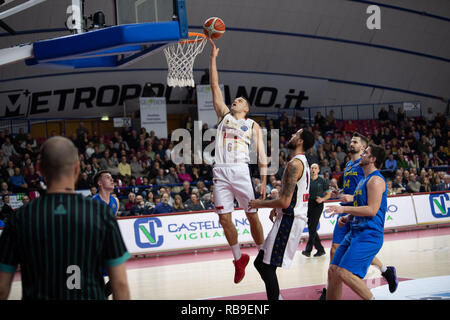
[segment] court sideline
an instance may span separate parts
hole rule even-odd
[[[197,253],[189,253],[173,255],[165,255],[143,258],[135,258],[127,261],[127,271],[132,300],[194,300],[198,299],[261,300],[266,299],[264,285],[252,263],[256,256],[256,248],[248,247],[241,249],[250,255],[251,259],[246,271],[246,276],[240,284],[233,284],[234,269],[232,263],[232,256],[230,250],[219,250]],[[413,279],[422,279],[440,276],[450,276],[450,227],[433,227],[427,229],[386,233],[384,244],[378,257],[387,265],[395,265],[400,282],[398,292],[403,284]],[[327,254],[318,258],[302,256],[301,251],[305,246],[304,241],[300,244],[290,269],[277,269],[281,292],[285,300],[316,300],[326,280],[329,258],[330,240],[323,240]],[[377,268],[370,267],[365,279],[371,289],[377,287],[381,290],[386,283]],[[14,300],[21,299],[21,289],[20,274],[16,272],[9,299]],[[343,298],[349,300],[360,299],[344,285]],[[384,294],[389,294],[386,287]],[[447,288],[450,293],[450,283]]]

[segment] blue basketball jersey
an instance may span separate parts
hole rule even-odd
[[[96,195],[92,197],[92,199],[97,200],[99,200],[103,202],[111,208],[115,216],[116,215],[117,215],[119,207],[119,205],[116,198],[111,195],[110,194],[109,203],[107,203],[101,198],[99,194],[96,194]]]
[[[353,195],[356,188],[361,180],[364,179],[364,173],[360,165],[360,158],[354,161],[351,160],[347,162],[344,172],[343,185],[343,194]],[[350,229],[349,224],[344,225],[346,226],[341,227],[338,225],[337,220],[341,217],[347,215],[347,213],[343,213],[338,215],[335,226],[333,233],[333,243],[340,244],[343,239]],[[343,206],[353,206],[353,202],[341,202],[340,204]]]
[[[387,189],[385,185],[385,190],[382,196],[380,207],[377,213],[374,217],[366,217],[354,216],[351,225],[352,230],[371,229],[378,230],[376,231],[384,232],[384,228],[385,216],[387,209]],[[376,170],[361,181],[360,182],[357,187],[354,194],[354,207],[366,206],[368,204],[367,195],[367,184],[370,179],[375,176],[381,177],[386,185],[386,182],[379,170]]]
[[[353,195],[359,183],[364,177],[364,173],[360,165],[361,157],[355,161],[351,160],[347,162],[344,172],[343,185],[343,194]],[[351,205],[351,203],[341,203],[341,205]]]

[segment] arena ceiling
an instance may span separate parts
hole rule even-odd
[[[302,89],[306,98],[301,101],[302,106],[384,103],[395,101],[419,101],[423,108],[431,107],[445,113],[450,95],[450,3],[446,0],[379,0],[375,1],[353,0],[244,0],[186,0],[189,30],[198,32],[207,17],[219,16],[226,22],[227,32],[215,43],[220,49],[218,61],[221,82],[228,87],[231,97],[244,91],[257,100],[260,91],[259,104],[254,103],[257,111],[273,111],[286,103],[280,97],[286,97],[290,94],[298,97]],[[157,83],[165,86],[167,63],[162,52],[145,58],[123,69],[115,70],[59,70],[28,66],[22,61],[0,67],[0,109],[15,103],[8,101],[7,94],[15,90],[26,89],[31,92],[42,92],[60,89],[114,85]],[[67,17],[66,10],[71,0],[49,0],[26,10],[6,18],[0,32],[0,49],[70,34],[65,25]],[[101,9],[105,14],[107,26],[114,24],[114,0],[86,0],[85,16]],[[171,97],[170,112],[184,112],[190,103],[183,103],[184,90],[174,89]],[[195,63],[195,78],[198,83],[204,69],[208,67],[210,49],[208,44]],[[369,29],[367,23],[371,16],[366,10],[371,4],[380,7],[380,29]],[[58,115],[58,111],[69,111],[70,107],[49,109],[40,116]],[[92,108],[77,108],[77,115],[93,115]],[[17,0],[0,7],[1,11],[26,1]],[[122,112],[118,102],[108,108],[111,113]],[[4,24],[14,30],[16,34],[10,34]],[[273,93],[275,89],[279,96],[272,102]],[[167,96],[167,86],[162,91]],[[29,112],[19,114],[31,116]],[[295,101],[288,106],[294,107]]]

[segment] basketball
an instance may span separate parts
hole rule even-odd
[[[204,24],[203,29],[204,33],[210,38],[214,40],[219,38],[224,34],[225,30],[225,25],[222,19],[221,19],[217,17],[211,17],[206,20]]]

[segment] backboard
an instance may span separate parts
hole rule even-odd
[[[159,51],[171,43],[188,38],[188,26],[185,0],[115,0],[116,25],[111,26],[95,25],[95,21],[91,24],[95,27],[87,28],[86,23],[96,14],[87,17],[83,11],[85,2],[95,0],[72,0],[72,9],[60,14],[64,15],[74,12],[78,12],[78,27],[74,29],[76,33],[71,35],[35,42],[25,48],[21,45],[8,49],[2,57],[2,49],[0,49],[0,66],[9,63],[25,59],[25,63],[30,66],[43,66],[53,68],[85,68],[124,67],[142,58]],[[30,0],[37,4],[46,0]],[[17,50],[18,55],[14,56]]]
[[[170,0],[115,0],[116,20],[117,25],[137,23],[172,21],[175,11],[174,10],[175,2]]]

